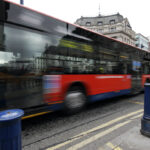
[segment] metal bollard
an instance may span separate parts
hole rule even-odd
[[[24,114],[23,110],[19,109],[11,109],[13,110],[8,110],[0,112],[0,150],[21,150],[21,118]]]
[[[144,114],[142,119],[141,120],[141,132],[142,134],[147,136],[150,137],[150,83],[145,83],[144,87],[145,85],[145,89],[144,104]]]

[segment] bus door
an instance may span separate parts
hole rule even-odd
[[[142,68],[141,69],[142,65],[140,61],[132,61],[132,76],[131,81],[132,79],[132,85],[131,83],[132,87],[132,91],[133,93],[137,93],[141,91],[142,89],[142,70],[141,72]]]

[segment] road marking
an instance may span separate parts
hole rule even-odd
[[[119,117],[115,119],[105,123],[101,125],[91,129],[87,131],[81,133],[73,137],[74,138],[80,136],[84,136],[90,133],[103,128],[113,124],[114,123],[115,123],[129,117],[138,113],[143,112],[143,109],[140,109],[140,110],[130,113],[121,117]]]
[[[108,129],[93,136],[85,140],[84,140],[81,142],[73,146],[72,146],[66,150],[78,150],[78,149],[83,147],[84,146],[93,142],[106,135],[121,127],[122,127],[131,122],[131,120],[128,121],[126,121],[122,123],[120,123],[116,125],[111,128]]]
[[[51,111],[46,111],[48,112],[43,112],[30,115],[22,117],[22,120],[34,117],[42,115],[53,112]]]
[[[128,101],[135,104],[145,105],[144,104],[144,102],[132,101]]]
[[[98,147],[100,148],[97,150],[105,150],[105,147],[106,146],[107,146],[114,150],[122,150],[122,148],[118,147],[120,146],[114,145],[110,142],[108,142],[107,144],[106,142],[105,146],[102,147]],[[136,119],[142,116],[144,114],[142,113],[140,114],[135,116],[129,119],[131,120]],[[107,149],[107,148],[106,147],[106,149]]]
[[[106,145],[112,149],[115,150],[121,150],[123,149],[118,146],[113,145],[112,143],[108,142]]]
[[[130,113],[121,117],[119,117],[115,119],[101,125],[91,129],[87,131],[81,133],[73,137],[69,140],[61,143],[57,145],[51,147],[46,150],[55,150],[68,144],[76,140],[81,138],[86,135],[97,130],[101,129],[110,125],[112,125],[112,124],[127,118],[131,116],[135,115],[141,112],[143,112],[143,109],[140,109],[140,110]]]
[[[136,119],[143,116],[143,113],[140,114],[131,118],[132,120],[135,119]]]
[[[105,150],[105,146],[107,146],[114,150],[122,150],[122,148],[118,147],[120,146],[114,145],[110,142],[109,142],[107,143],[102,147],[98,147],[100,148],[97,150]],[[129,119],[132,120],[140,117],[144,114],[143,113],[140,114],[135,116]],[[106,149],[107,149],[107,148],[106,147]]]
[[[114,150],[121,150],[123,149],[118,146],[114,145],[110,142],[109,142],[105,145],[107,146]],[[144,114],[142,113],[140,114],[135,116],[129,119],[131,120],[136,119],[142,116]],[[101,148],[100,146],[99,150],[103,150],[102,146]]]

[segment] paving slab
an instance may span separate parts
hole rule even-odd
[[[102,148],[102,149],[107,150],[150,150],[150,138],[145,136],[140,133],[141,126],[138,126],[134,127],[128,131],[123,134],[119,136],[113,140],[109,142],[103,147]]]

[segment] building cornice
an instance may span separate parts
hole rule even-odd
[[[129,37],[131,39],[135,41],[136,41],[136,38],[134,38],[129,34],[122,30],[116,30],[118,31],[109,32],[105,32],[102,34],[107,35],[119,33],[122,33]]]

